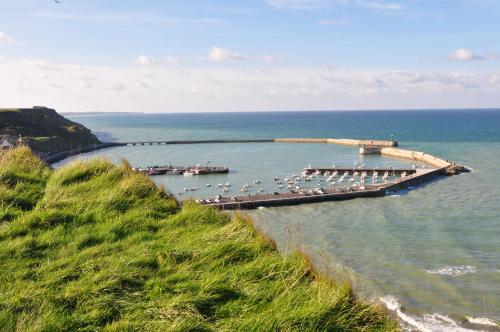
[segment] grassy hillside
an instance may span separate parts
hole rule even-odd
[[[61,116],[54,110],[47,108],[33,108],[31,109],[0,109],[0,135],[8,134],[16,137],[22,135],[26,143],[35,151],[42,153],[52,154],[70,150],[90,147],[102,143],[87,128],[77,123],[71,121]]]
[[[50,170],[24,147],[0,155],[0,331],[92,331],[96,330],[117,331],[318,331],[395,330],[396,326],[383,309],[355,299],[348,284],[338,284],[316,272],[307,257],[299,253],[284,258],[276,251],[274,243],[256,230],[249,219],[241,215],[233,217],[218,211],[191,203],[182,207],[164,190],[155,186],[146,176],[134,173],[126,163],[116,167],[104,160],[76,162],[56,171]]]

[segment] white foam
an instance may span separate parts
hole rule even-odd
[[[498,324],[494,321],[492,319],[480,317],[476,318],[467,316],[466,318],[470,323],[482,325],[494,326],[498,326]]]
[[[472,167],[466,165],[462,165],[471,172],[475,172],[475,169]]]
[[[401,311],[401,305],[395,297],[388,295],[390,296],[381,297],[380,300],[386,305],[389,310],[396,312],[399,319],[410,326],[416,328],[420,331],[425,332],[432,332],[432,331],[415,319],[409,315]]]
[[[466,332],[475,331],[460,326],[458,322],[449,317],[449,316],[437,313],[431,314],[425,314],[421,316],[412,316],[402,311],[399,301],[394,297],[389,295],[380,298],[381,301],[387,306],[388,310],[395,312],[402,323],[406,325],[406,330],[403,326],[404,330],[414,331],[415,330],[422,332]],[[474,323],[471,319],[478,321],[483,319],[481,318],[473,318],[467,317],[468,321]],[[485,322],[493,323],[490,319],[485,319]]]
[[[431,274],[442,275],[453,277],[456,277],[461,276],[467,274],[472,274],[477,272],[477,268],[472,266],[467,265],[464,265],[460,266],[447,266],[442,268],[431,270],[427,270],[425,271]]]

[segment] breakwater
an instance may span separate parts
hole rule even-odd
[[[126,146],[147,145],[163,145],[186,144],[203,144],[226,143],[270,143],[275,141],[272,139],[213,139],[209,140],[176,140],[154,141],[141,141],[121,142],[113,143],[117,146]]]
[[[398,142],[391,140],[362,140],[338,138],[272,138],[268,139],[220,139],[198,140],[166,140],[144,141],[138,141],[120,142],[110,143],[119,146],[151,145],[159,145],[182,144],[202,144],[225,143],[270,143],[274,142],[279,143],[325,143],[355,146],[366,145],[373,145],[389,147],[393,147],[398,146]]]
[[[355,139],[333,138],[277,138],[272,141],[280,143],[323,143],[334,144],[355,146],[370,145],[382,146],[389,147],[393,147],[398,146],[398,142],[393,140],[361,140]]]
[[[377,197],[381,197],[385,196],[389,193],[400,190],[426,182],[438,176],[445,175],[445,168],[440,169],[418,169],[398,170],[398,174],[403,174],[404,176],[388,183],[379,184],[375,184],[364,186],[360,185],[344,188],[328,188],[330,189],[318,188],[302,190],[297,192],[293,191],[285,193],[261,194],[231,197],[223,197],[219,196],[212,199],[199,200],[199,203],[225,210],[248,209],[255,209],[261,207],[271,207],[284,206],[334,201],[348,200],[358,198]]]

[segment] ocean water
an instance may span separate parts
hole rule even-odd
[[[422,111],[321,112],[181,114],[166,114],[94,115],[69,117],[92,129],[102,140],[113,141],[238,138],[317,137],[382,139],[397,138],[401,147],[423,151],[461,163],[473,169],[472,173],[437,179],[422,186],[387,197],[264,209],[249,212],[258,225],[274,237],[283,251],[289,251],[297,242],[313,254],[319,265],[333,267],[348,274],[361,297],[381,301],[404,321],[409,330],[431,331],[500,330],[500,110],[474,110],[448,111],[428,110]],[[231,195],[238,194],[243,183],[250,183],[252,193],[261,188],[267,192],[276,190],[272,177],[299,174],[305,166],[351,166],[357,163],[372,166],[412,167],[409,161],[376,156],[361,158],[356,148],[321,144],[245,143],[241,144],[221,144],[134,146],[106,149],[83,155],[75,158],[106,157],[116,162],[126,158],[134,167],[172,163],[177,165],[206,164],[228,166],[231,171],[228,175],[198,176],[160,176],[153,179],[182,199],[189,197],[209,197],[219,192],[216,184],[230,182]],[[60,166],[74,159],[70,158],[55,165]],[[263,184],[253,185],[253,180],[261,180]],[[198,186],[196,191],[183,191]]]

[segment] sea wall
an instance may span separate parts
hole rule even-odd
[[[439,158],[423,152],[414,151],[402,149],[385,147],[381,149],[381,154],[388,156],[413,160],[417,162],[423,162],[433,166],[437,168],[444,168],[448,167],[452,165],[449,161]]]
[[[328,139],[326,138],[278,138],[273,140],[275,141],[273,142],[284,143],[328,143]]]
[[[273,140],[274,142],[285,143],[325,143],[347,145],[353,146],[368,145],[373,145],[386,146],[390,147],[399,145],[397,141],[373,140],[367,140],[347,139],[339,138],[341,139],[331,138],[278,138]]]

